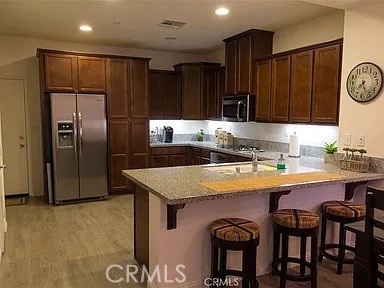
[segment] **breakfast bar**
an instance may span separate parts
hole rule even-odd
[[[207,165],[161,168],[126,170],[122,173],[134,183],[135,260],[149,268],[153,272],[157,265],[167,265],[169,276],[176,275],[176,266],[181,264],[185,266],[186,282],[188,286],[201,287],[203,280],[210,276],[210,253],[208,224],[217,219],[227,217],[239,217],[249,219],[258,223],[260,227],[260,244],[257,265],[257,274],[262,275],[270,272],[272,257],[272,226],[269,215],[279,208],[297,208],[317,212],[322,202],[330,200],[351,200],[357,187],[373,180],[384,179],[384,175],[379,173],[359,173],[342,170],[332,164],[324,164],[320,159],[309,157],[290,159],[286,169],[276,170],[274,161],[259,161],[258,172],[251,172],[249,163],[238,163],[234,165]],[[234,252],[228,255],[230,269],[241,266],[241,256]],[[151,284],[155,287],[176,287],[178,283],[164,283],[159,281]],[[297,241],[291,241],[289,245],[294,254],[298,254]],[[327,233],[328,239],[336,239],[338,232]]]

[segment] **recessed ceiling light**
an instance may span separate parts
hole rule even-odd
[[[177,38],[175,37],[165,37],[166,40],[177,40]]]
[[[227,15],[229,12],[230,11],[226,8],[223,7],[216,9],[215,12],[217,15]]]
[[[81,27],[80,25],[80,30],[90,32],[88,31],[92,31],[92,27],[88,25],[82,25]]]

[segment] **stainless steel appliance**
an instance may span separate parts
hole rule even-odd
[[[164,126],[163,133],[163,142],[168,143],[174,142],[173,141],[173,128],[169,126]]]
[[[224,121],[239,122],[244,122],[255,121],[255,104],[256,96],[247,94],[241,95],[223,96],[222,103],[222,118]]]
[[[98,197],[104,198],[108,195],[107,174],[107,135],[106,112],[106,99],[105,95],[84,94],[75,94],[53,93],[51,96],[51,113],[53,168],[53,191],[55,205],[65,202],[63,201]]]

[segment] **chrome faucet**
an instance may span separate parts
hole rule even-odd
[[[257,172],[258,170],[258,159],[256,150],[254,148],[250,148],[250,151],[252,155],[252,172]]]

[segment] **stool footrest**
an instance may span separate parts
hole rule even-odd
[[[220,277],[232,276],[245,277],[244,272],[243,272],[239,270],[225,269],[227,270],[220,270],[218,273],[219,277],[222,278]]]
[[[330,244],[326,244],[325,247],[320,249],[320,254],[326,258],[335,262],[339,262],[339,260],[338,255],[333,255],[326,251],[326,250],[333,249],[339,249],[340,247],[340,245],[339,244],[331,243]],[[342,261],[343,264],[354,264],[354,259],[350,259],[344,258]],[[352,252],[355,252],[355,247],[349,246],[350,245],[345,245],[345,250]]]
[[[311,280],[315,277],[317,277],[317,274],[316,274],[296,275],[287,273],[286,278],[287,280],[301,282],[306,282]],[[288,264],[289,263],[301,264],[303,263],[307,268],[311,269],[311,265],[308,261],[302,262],[299,258],[289,257],[287,259]],[[278,267],[278,265],[282,263],[282,258],[278,258],[275,262],[272,263],[272,267],[273,271],[276,275],[281,276],[281,271]]]

